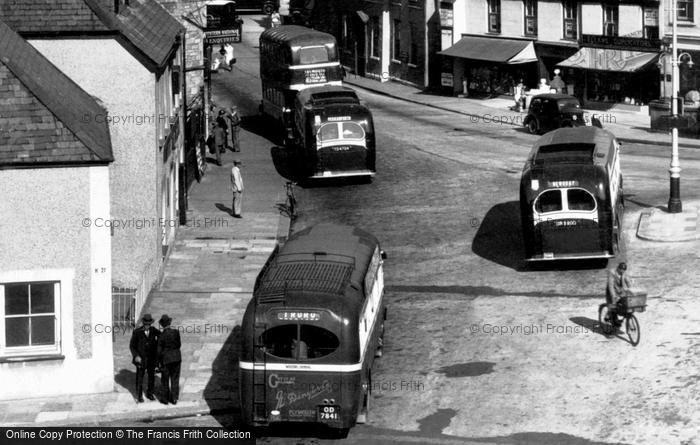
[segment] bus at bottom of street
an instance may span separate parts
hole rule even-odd
[[[620,144],[611,132],[595,127],[583,127],[558,129],[545,134],[533,146],[523,169],[520,186],[520,204],[522,228],[526,260],[531,261],[596,258],[611,258],[619,253],[622,215],[624,210],[624,203],[620,162]]]
[[[371,370],[375,357],[381,356],[386,312],[383,296],[383,261],[385,257],[376,238],[367,232],[350,226],[322,223],[296,233],[280,248],[275,249],[257,277],[252,298],[246,309],[242,324],[242,341],[239,365],[239,388],[243,422],[252,427],[262,427],[282,423],[304,422],[324,425],[343,438],[354,424],[367,422],[371,386]]]
[[[302,166],[304,176],[311,178],[329,178],[358,176],[370,178],[376,174],[375,162],[376,158],[374,125],[372,115],[368,107],[361,103],[354,89],[341,86],[322,86],[304,89],[297,94],[294,109],[294,143],[291,151],[296,158],[296,163]]]

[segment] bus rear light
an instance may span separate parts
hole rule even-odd
[[[539,180],[535,179],[531,180],[531,186],[532,190],[537,191],[539,188]]]

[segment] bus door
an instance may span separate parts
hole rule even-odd
[[[543,257],[571,256],[599,255],[607,251],[606,247],[607,243],[606,230],[602,230],[599,225],[598,204],[593,194],[584,188],[572,187],[570,188],[556,188],[548,189],[539,194],[533,204],[533,221],[535,228],[535,238],[539,240]]]
[[[291,311],[287,310],[276,313],[287,320],[279,320],[262,334],[262,343],[265,356],[266,402],[270,422],[318,422],[336,428],[341,428],[347,421],[347,407],[343,405],[343,373],[350,367],[338,363],[338,359],[343,351],[340,342],[341,323],[334,317],[329,320],[321,320],[332,316],[327,312],[319,311]]]

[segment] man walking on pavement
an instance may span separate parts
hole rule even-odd
[[[217,165],[220,166],[222,165],[221,158],[221,154],[225,151],[226,135],[225,127],[222,127],[218,121],[214,125],[213,133],[214,139],[214,147],[216,158]]]
[[[231,144],[233,152],[240,152],[239,134],[241,119],[239,115],[237,106],[232,106],[230,114],[228,114],[230,134],[231,138]]]
[[[154,395],[155,369],[157,362],[157,350],[158,340],[160,332],[152,324],[154,320],[150,314],[145,314],[142,318],[142,325],[134,330],[130,342],[130,350],[133,358],[132,363],[137,367],[136,378],[136,387],[137,399],[139,403],[144,402],[143,395],[143,383],[144,375],[147,371],[148,377],[146,396],[149,400],[154,400]]]
[[[165,404],[170,403],[177,404],[179,393],[179,380],[181,364],[181,354],[180,350],[181,344],[179,331],[171,327],[171,318],[165,314],[160,318],[159,323],[163,329],[158,341],[158,358],[161,368],[162,376],[161,383],[164,388],[163,400],[160,401]]]
[[[242,202],[243,182],[239,166],[243,165],[239,159],[235,159],[234,164],[231,171],[231,189],[233,193],[232,208],[232,212],[234,217],[238,218],[242,218],[241,212]]]

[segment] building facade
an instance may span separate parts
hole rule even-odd
[[[109,392],[113,390],[112,335],[104,329],[112,325],[111,290],[111,238],[109,230],[98,226],[97,221],[110,221],[110,166],[114,158],[107,122],[93,123],[80,120],[84,114],[105,114],[105,108],[54,66],[33,47],[0,20],[0,178],[0,214],[5,215],[0,232],[0,386],[0,400],[77,393]]]
[[[35,0],[17,2],[0,0],[0,18],[21,35],[36,49],[84,90],[99,100],[106,112],[97,114],[84,113],[81,118],[95,125],[109,124],[114,161],[109,167],[111,221],[99,223],[110,227],[112,266],[111,280],[115,297],[127,299],[122,313],[114,316],[135,318],[151,288],[159,281],[165,256],[174,238],[180,210],[180,166],[183,161],[182,76],[175,75],[185,66],[181,44],[185,29],[156,0],[67,0],[62,10],[70,10],[70,14],[55,15],[47,1]]]
[[[680,77],[679,82],[679,93],[683,97],[694,91],[700,91],[700,70],[698,66],[700,61],[700,13],[693,0],[675,0],[677,27],[678,53],[683,54],[679,68]],[[663,46],[666,51],[666,55],[662,55],[660,62],[660,89],[659,93],[661,97],[670,98],[672,94],[671,75],[672,71],[670,50],[672,37],[673,0],[665,0],[660,3],[659,17],[663,18],[659,21],[659,33],[664,43]]]

